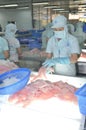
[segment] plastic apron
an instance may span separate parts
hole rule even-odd
[[[70,64],[72,63],[68,64],[61,64],[57,63],[54,67],[55,73],[61,75],[71,76],[75,76],[76,74],[76,68],[75,64]],[[70,53],[70,49],[71,49],[69,44],[67,40],[66,41],[66,42],[64,46],[63,48],[63,46],[59,46],[58,53],[60,58],[61,57],[67,57],[71,55]],[[63,43],[59,43],[59,45],[63,45]],[[63,49],[63,53],[62,51]],[[62,40],[62,42],[63,42],[63,41]],[[68,54],[67,55],[67,53],[68,53]]]

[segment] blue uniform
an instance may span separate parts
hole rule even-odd
[[[86,39],[86,33],[83,32],[83,22],[78,22],[76,25],[76,31],[72,33],[75,37],[77,37],[78,40],[81,48],[83,48],[83,44]]]
[[[10,55],[9,60],[14,62],[18,62],[18,55],[17,48],[20,48],[20,44],[18,40],[15,38],[10,38],[8,39],[9,49]]]
[[[16,37],[15,39],[15,34],[17,30],[17,28],[15,24],[11,23],[6,26],[5,37],[8,42],[9,47],[10,57],[9,56],[10,61],[17,62],[18,62],[18,54],[17,49],[20,48],[20,44],[18,39]]]
[[[0,38],[0,59],[5,59],[4,53],[3,52],[7,50],[9,50],[7,41],[3,38],[1,36]]]
[[[52,23],[52,27],[50,27],[54,30],[54,34],[48,41],[46,51],[49,54],[50,52],[50,55],[47,56],[49,57],[53,56],[52,59],[48,59],[42,64],[46,67],[50,67],[53,66],[55,70],[55,73],[58,74],[70,76],[75,76],[76,74],[76,68],[75,64],[76,60],[78,54],[80,54],[80,49],[79,44],[77,38],[68,33],[67,20],[67,18],[66,17],[62,15],[57,15],[59,16],[55,17]],[[71,61],[74,61],[74,63],[71,63]],[[74,58],[72,57],[73,55],[74,57]]]

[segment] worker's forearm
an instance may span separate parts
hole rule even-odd
[[[76,63],[80,55],[76,54],[72,54],[70,58],[70,62],[72,63]]]
[[[9,57],[9,52],[7,51],[4,52],[5,59],[8,59]]]
[[[22,53],[21,48],[17,48],[18,55],[22,55]]]

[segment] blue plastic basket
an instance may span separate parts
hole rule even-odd
[[[30,43],[35,43],[37,41],[36,38],[30,37],[28,39],[29,44]]]
[[[13,83],[6,86],[2,86],[0,83],[0,95],[10,95],[15,93],[24,88],[29,80],[31,72],[31,70],[27,68],[17,68],[19,69],[14,69],[10,71],[4,73],[0,75],[0,81],[3,83],[4,80],[9,79],[9,80],[13,77],[14,77],[18,80]]]
[[[78,100],[79,108],[81,114],[86,115],[86,84],[85,84],[75,92],[75,96],[76,95]]]
[[[40,43],[30,43],[32,44],[28,44],[28,46],[30,50],[35,48],[40,49],[41,49],[42,44]]]
[[[21,31],[19,30],[15,33],[17,34],[21,34],[21,35],[30,33],[30,31],[29,30]]]
[[[29,43],[28,38],[24,37],[23,38],[19,37],[16,38],[19,40],[20,44],[28,44]]]
[[[32,37],[36,37],[34,38],[41,37],[42,36],[42,32],[37,32],[39,31],[36,30],[32,31]]]

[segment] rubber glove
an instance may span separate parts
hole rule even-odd
[[[45,61],[42,65],[45,67],[49,67],[53,66],[58,63],[63,64],[70,64],[70,59],[67,57],[63,57],[61,58],[62,57],[59,58],[49,59]]]
[[[56,61],[52,59],[48,59],[44,62],[43,63],[42,65],[45,67],[51,67],[55,65],[56,63],[55,64]]]

